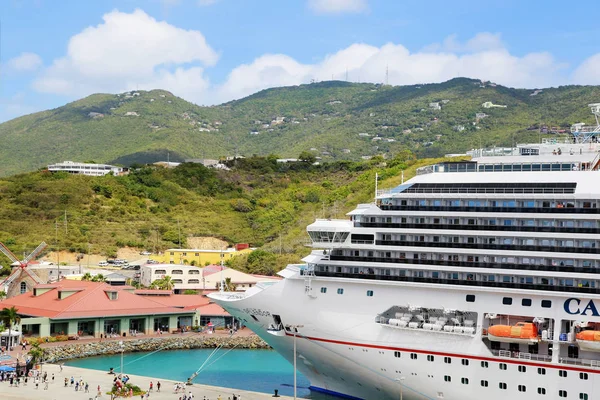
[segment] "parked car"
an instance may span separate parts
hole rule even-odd
[[[159,262],[155,260],[149,259],[148,259],[146,263],[147,264],[159,264]]]
[[[147,251],[142,251],[138,254],[146,256],[153,254],[151,252]]]
[[[97,264],[100,266],[107,266],[110,264],[106,261],[101,261]]]

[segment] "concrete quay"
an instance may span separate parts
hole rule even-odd
[[[47,364],[42,366],[42,371],[48,373],[48,390],[42,382],[37,389],[32,379],[25,386],[22,381],[19,387],[11,387],[9,382],[0,382],[0,399],[7,400],[27,400],[34,399],[38,400],[79,399],[83,400],[98,399],[108,400],[112,397],[106,393],[111,389],[114,376],[102,371],[65,366],[61,366],[57,364]],[[195,400],[223,400],[232,399],[234,394],[241,400],[259,400],[272,399],[274,394],[269,394],[197,384],[185,387],[186,393],[192,392]],[[150,393],[148,400],[178,400],[184,393],[174,393],[174,386],[177,382],[163,379],[159,379],[128,374],[130,378],[130,383],[138,386],[143,390],[148,390],[152,381],[154,388]],[[65,377],[70,381],[71,377],[89,384],[89,394],[83,391],[75,391],[73,386],[64,386]],[[289,400],[293,397],[282,396],[278,399]],[[160,380],[161,386],[160,392],[157,391],[157,384]],[[97,397],[98,393],[97,387],[100,386],[101,395]],[[54,382],[51,380],[54,374]]]

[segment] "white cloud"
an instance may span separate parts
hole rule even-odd
[[[573,80],[575,84],[590,85],[600,85],[600,69],[598,68],[600,61],[600,52],[586,59],[575,71],[573,75]]]
[[[18,71],[34,71],[38,69],[42,64],[42,60],[39,55],[29,52],[24,52],[18,56],[11,59],[7,61],[7,66],[9,70]]]
[[[161,83],[169,83],[175,87],[184,87],[183,82],[176,82],[177,79],[188,79],[187,87],[204,87],[207,83],[198,64],[213,65],[218,61],[218,55],[207,43],[203,35],[198,31],[181,29],[164,22],[159,22],[141,10],[137,10],[130,14],[114,11],[104,15],[102,24],[87,28],[70,39],[66,56],[56,60],[33,84],[37,91],[79,96],[98,91],[113,92]]]
[[[496,50],[505,48],[505,46],[501,39],[501,35],[498,33],[494,34],[487,32],[482,32],[477,34],[472,38],[463,43],[458,40],[458,35],[454,34],[447,36],[442,43],[435,43],[427,46],[421,51],[426,52],[448,52],[457,53],[474,52],[490,50]]]
[[[445,51],[438,52],[426,51],[412,53],[402,45],[389,43],[381,47],[377,47],[364,44],[354,44],[333,54],[326,56],[321,62],[314,64],[302,64],[287,55],[279,54],[261,56],[251,63],[237,67],[232,71],[224,84],[214,90],[215,101],[224,101],[242,97],[268,87],[301,84],[317,80],[344,79],[347,71],[350,81],[384,82],[387,67],[389,74],[389,84],[400,85],[445,81],[455,77],[468,77],[489,80],[508,86],[519,87],[545,87],[559,83],[564,65],[560,64],[548,53],[531,53],[521,57],[511,55],[505,48],[498,48],[495,40],[488,40],[487,36],[479,35],[461,46],[464,50],[481,48],[481,51],[470,51],[464,54],[453,53]]]
[[[165,89],[198,104],[215,104],[243,97],[265,88],[306,83],[316,80],[345,79],[346,70],[350,81],[383,82],[388,68],[390,84],[401,85],[444,81],[459,76],[483,79],[514,87],[544,87],[571,82],[565,67],[549,53],[540,52],[517,56],[507,50],[499,34],[480,33],[462,43],[454,36],[450,36],[441,43],[413,53],[401,44],[389,43],[380,47],[357,43],[325,56],[317,63],[303,63],[286,54],[266,54],[232,69],[225,80],[218,84],[211,84],[204,68],[216,64],[218,56],[199,31],[187,31],[154,19],[139,9],[130,14],[114,11],[105,15],[102,23],[84,30],[70,39],[67,54],[53,62],[32,85],[37,91],[67,95],[74,98],[98,92],[114,93],[134,89]],[[575,76],[583,83],[600,83],[600,75],[594,67],[600,60],[600,54],[582,64]]]
[[[308,7],[318,14],[328,14],[351,13],[358,13],[366,11],[368,9],[367,0],[308,0]]]

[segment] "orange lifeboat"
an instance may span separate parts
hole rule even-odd
[[[600,351],[600,331],[592,330],[584,330],[576,335],[576,340],[582,350],[593,351]]]
[[[507,325],[495,325],[488,328],[488,336],[489,340],[493,341],[511,343],[524,343],[528,344],[537,343],[539,340],[537,328],[535,324],[526,322],[520,322],[513,326]]]

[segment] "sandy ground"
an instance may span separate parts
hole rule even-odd
[[[38,260],[41,262],[52,262],[56,264],[58,259],[62,263],[67,263],[70,265],[75,265],[80,264],[76,257],[77,257],[78,253],[73,253],[66,251],[61,251],[59,252],[50,252]],[[145,260],[149,258],[149,256],[142,256],[139,254],[141,250],[133,248],[129,248],[122,248],[117,251],[117,258],[125,259],[131,262],[142,259]],[[96,265],[101,261],[106,261],[106,256],[91,253],[89,256],[90,265]],[[80,260],[82,265],[87,265],[88,261],[88,255],[84,254],[82,259]]]
[[[98,399],[110,399],[110,395],[106,394],[112,385],[114,375],[110,375],[105,372],[67,366],[62,366],[62,372],[59,365],[53,364],[43,365],[42,371],[48,372],[49,385],[47,390],[41,382],[38,389],[30,379],[27,385],[22,384],[18,387],[11,387],[8,382],[0,382],[0,400],[27,400],[31,399],[42,400],[74,399],[93,400],[98,393],[97,389],[100,385],[101,395]],[[186,387],[186,393],[192,392],[195,400],[203,400],[205,395],[207,400],[217,400],[220,395],[222,400],[226,400],[234,394],[245,400],[255,400],[272,398],[272,394],[268,394],[225,388],[195,384]],[[178,400],[183,393],[176,394],[173,390],[175,381],[163,380],[133,375],[129,375],[130,382],[145,390],[149,388],[150,382],[154,383],[154,389],[150,394],[149,399],[156,400]],[[69,383],[68,387],[64,387],[64,378],[70,380],[71,376],[77,380],[81,379],[89,384],[89,393],[74,390]],[[161,391],[157,392],[156,383],[161,381]],[[281,399],[291,399],[291,397],[282,396]],[[54,374],[54,382],[51,380]]]

